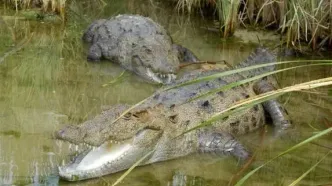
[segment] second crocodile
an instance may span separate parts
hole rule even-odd
[[[176,79],[176,74],[179,68],[179,63],[183,61],[194,62],[198,60],[191,51],[179,45],[174,44],[172,39],[164,28],[149,18],[137,15],[119,15],[113,18],[97,20],[90,25],[83,35],[83,40],[90,44],[88,55],[88,60],[95,61],[102,59],[106,59],[119,64],[124,68],[135,73],[141,77],[154,82],[167,84],[172,82]]]

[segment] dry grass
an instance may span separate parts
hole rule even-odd
[[[250,25],[260,25],[264,27],[271,27],[278,30],[285,35],[285,41],[289,47],[290,46],[297,48],[301,48],[301,42],[306,42],[313,49],[317,49],[326,46],[331,47],[332,42],[331,38],[332,32],[331,24],[332,20],[332,2],[327,0],[178,0],[177,7],[180,10],[186,10],[190,12],[195,8],[201,8],[207,5],[211,5],[215,7],[217,11],[220,23],[220,31],[222,37],[227,37],[232,35],[235,31],[237,25],[241,24],[246,27]]]

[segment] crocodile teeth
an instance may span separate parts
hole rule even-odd
[[[170,83],[172,81],[172,77],[170,73],[168,76],[167,74],[167,83]]]
[[[174,74],[169,74],[167,75],[167,79],[166,83],[170,83],[174,80],[176,79],[176,75]]]
[[[175,79],[176,79],[176,75],[175,74],[171,74],[172,78]]]
[[[149,67],[147,70],[147,76],[149,76],[153,80],[159,83],[171,83],[175,78],[176,80],[176,75],[174,74],[170,74],[154,73]]]
[[[163,82],[158,76],[158,75],[153,72],[152,72],[150,68],[148,68],[147,71],[147,76],[150,76],[148,77],[153,78],[151,79],[159,83],[163,83]]]

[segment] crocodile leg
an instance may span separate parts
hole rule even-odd
[[[173,44],[173,47],[177,50],[179,54],[179,58],[180,62],[198,62],[199,60],[194,54],[193,52],[186,48],[182,46],[177,44]]]
[[[199,134],[199,152],[208,153],[214,153],[220,155],[231,155],[241,160],[246,160],[250,157],[250,153],[245,149],[243,145],[236,140],[233,136],[225,132],[217,132],[210,130],[212,131],[200,131]]]
[[[272,119],[273,124],[276,128],[276,135],[278,136],[283,133],[284,133],[284,131],[292,126],[288,115],[286,110],[276,99],[272,99],[263,103],[264,110],[269,114]],[[261,81],[255,83],[254,86],[254,90],[256,94],[260,94],[275,90],[274,86],[265,80],[261,80]]]

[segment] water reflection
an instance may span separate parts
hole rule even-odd
[[[98,1],[86,1],[71,1],[68,12],[69,18],[66,24],[29,21],[15,19],[13,12],[1,9],[0,13],[8,17],[2,19],[0,30],[0,56],[12,49],[13,44],[18,43],[23,40],[28,40],[28,44],[24,48],[13,55],[8,56],[0,66],[0,184],[31,184],[58,185],[58,179],[56,169],[60,159],[66,158],[69,150],[64,147],[59,147],[52,138],[52,133],[62,126],[69,124],[76,124],[93,117],[102,111],[102,106],[123,103],[133,104],[145,98],[159,87],[148,84],[127,72],[123,81],[104,86],[119,76],[124,71],[119,66],[107,62],[95,64],[86,62],[81,36],[84,29],[92,20],[107,17],[121,13],[136,13],[150,17],[165,26],[170,32],[175,42],[190,48],[198,57],[205,60],[216,61],[223,59],[232,64],[245,59],[254,46],[249,41],[243,42],[240,38],[235,38],[226,43],[221,41],[216,33],[210,32],[203,28],[210,24],[194,17],[188,18],[180,15],[166,3],[161,1],[139,0],[118,0],[106,5]],[[199,155],[183,158],[178,160],[160,163],[135,169],[124,181],[123,185],[226,185],[234,173],[238,171],[235,160],[229,157],[225,160],[217,157],[207,157]],[[290,113],[295,123],[299,124],[298,130],[306,136],[310,136],[313,130],[317,131],[324,128],[324,121],[332,121],[332,107],[331,98],[324,95],[312,93],[294,93],[282,98]],[[287,156],[277,163],[272,165],[255,175],[249,184],[256,184],[267,185],[272,182],[279,184],[289,183],[312,165],[318,157],[325,153],[327,149],[312,145],[299,151],[296,156]],[[260,136],[258,132],[240,138],[251,149],[257,149],[262,151],[257,158],[262,161],[270,158],[293,143],[282,141],[275,142],[270,146],[268,135],[266,145],[263,149],[259,147],[260,141]],[[278,75],[281,84],[286,85],[327,76],[331,76],[331,69],[312,69],[298,70]],[[332,159],[328,158],[322,164],[320,168],[310,179],[319,179],[322,183],[332,181],[329,175]],[[121,173],[103,178],[77,183],[60,183],[66,185],[106,185],[115,181]],[[327,140],[321,140],[320,144],[329,144]],[[284,167],[290,170],[285,173]],[[312,182],[309,178],[306,183]],[[273,38],[269,36],[266,40]]]

